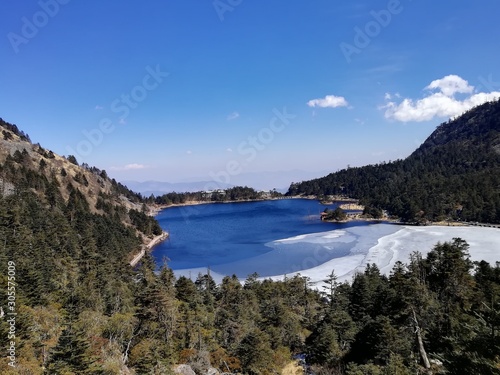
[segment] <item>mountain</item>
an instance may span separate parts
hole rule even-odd
[[[449,219],[495,223],[500,223],[500,102],[496,100],[474,108],[459,117],[442,124],[427,138],[425,142],[406,159],[362,167],[345,169],[321,178],[294,184],[289,187],[288,195],[347,195],[361,200],[367,205],[385,209],[407,221],[417,221]]]
[[[162,232],[156,220],[148,215],[150,208],[142,195],[134,192],[115,180],[108,177],[106,171],[85,164],[80,165],[74,156],[63,157],[37,144],[33,144],[27,135],[16,126],[0,119],[0,196],[6,205],[12,204],[21,210],[23,201],[32,203],[35,210],[43,211],[48,210],[48,216],[62,215],[61,219],[69,219],[70,227],[73,222],[97,217],[111,220],[128,230],[132,230],[135,237],[146,243],[154,236]]]
[[[47,191],[51,184],[55,186],[63,199],[67,200],[72,190],[76,189],[84,195],[89,204],[90,211],[94,213],[103,213],[103,208],[98,208],[98,206],[106,205],[138,210],[142,209],[143,197],[139,194],[132,191],[122,184],[108,177],[106,171],[84,164],[80,165],[74,156],[62,157],[38,144],[31,143],[30,138],[15,126],[0,119],[0,161],[3,165],[0,177],[2,184],[0,191],[5,195],[13,194],[13,185],[20,189],[28,189],[36,193],[42,201],[47,198]]]
[[[63,157],[37,144],[33,144],[27,135],[18,129],[16,125],[10,124],[0,118],[0,195],[7,203],[13,200],[33,200],[40,211],[49,210],[51,215],[61,215],[70,221],[70,226],[74,221],[90,219],[93,215],[108,219],[133,231],[134,236],[140,239],[143,244],[147,244],[152,237],[163,233],[155,219],[151,217],[146,200],[139,194],[134,192],[115,180],[108,177],[106,171],[84,164],[80,165],[74,156]],[[136,247],[128,251],[138,251]]]
[[[180,182],[146,181],[142,182],[127,180],[121,182],[134,191],[138,192],[147,197],[152,194],[159,196],[173,192],[194,192],[221,189],[226,189],[238,186],[248,186],[260,191],[267,191],[276,188],[277,191],[284,193],[286,192],[291,181],[299,181],[302,179],[313,178],[321,175],[321,173],[298,170],[278,171],[245,172],[231,177],[229,183],[213,180],[203,180],[203,177],[195,178]]]
[[[266,191],[275,189],[280,192],[284,193],[286,192],[291,181],[300,181],[304,179],[309,179],[323,175],[326,172],[315,172],[293,169],[294,170],[271,171],[245,172],[231,177],[231,183],[238,186],[250,186],[257,190],[261,190]]]
[[[74,156],[63,157],[30,141],[29,137],[15,126],[0,119],[0,262],[4,267],[0,274],[0,287],[5,292],[9,286],[9,305],[3,292],[0,304],[0,332],[6,339],[9,334],[11,348],[9,361],[0,360],[0,374],[27,373],[79,373],[93,365],[92,356],[82,358],[83,353],[97,353],[114,345],[112,341],[101,338],[97,341],[91,341],[90,322],[99,315],[103,319],[123,317],[122,324],[138,309],[135,300],[137,280],[133,278],[133,270],[129,263],[134,256],[162,231],[156,220],[148,214],[145,199],[109,177],[105,171],[86,165],[79,165]],[[120,351],[115,348],[105,355],[111,363],[99,368],[114,367],[106,373],[128,373]]]

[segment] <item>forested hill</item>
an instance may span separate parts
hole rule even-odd
[[[148,214],[143,198],[107,176],[105,171],[84,164],[80,166],[74,156],[62,157],[38,144],[31,143],[29,136],[15,126],[0,119],[0,244],[0,335],[4,355],[0,359],[0,374],[47,374],[80,373],[74,368],[90,366],[94,361],[92,353],[105,347],[99,340],[91,345],[90,337],[95,336],[91,323],[98,312],[108,317],[116,316],[117,324],[127,324],[128,319],[134,319],[135,303],[135,277],[129,262],[148,240],[162,232],[156,220]],[[6,354],[8,345],[15,346],[15,369]],[[106,357],[110,361],[123,355],[110,347]],[[89,358],[76,358],[74,353],[88,352]],[[14,315],[14,323],[6,323]],[[120,373],[115,369],[106,373]],[[124,362],[120,359],[119,364],[124,366]]]
[[[109,178],[105,170],[90,166],[85,163],[79,164],[75,156],[62,157],[38,144],[33,144],[28,136],[15,125],[6,122],[0,118],[0,195],[5,198],[12,199],[27,196],[33,196],[43,207],[47,207],[56,212],[68,211],[70,207],[83,208],[89,213],[113,219],[136,230],[136,234],[142,237],[145,242],[148,237],[161,233],[161,229],[154,219],[147,216],[148,207],[147,202],[141,195],[130,190],[125,186],[113,179]]]
[[[322,178],[291,184],[287,195],[347,195],[360,199],[367,205],[384,209],[406,221],[442,220],[447,219],[496,223],[500,223],[500,101],[496,100],[474,108],[457,118],[442,124],[431,134],[425,142],[406,159],[362,167],[345,169]]]

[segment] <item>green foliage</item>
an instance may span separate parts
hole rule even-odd
[[[15,139],[14,138],[11,132],[10,132],[3,130],[2,129],[3,139],[8,141],[9,140]]]
[[[71,163],[77,166],[79,165],[77,160],[75,156],[73,155],[68,155],[67,160]]]
[[[77,172],[73,178],[74,180],[75,181],[85,186],[88,186],[89,184],[88,180],[84,173],[81,172]]]
[[[247,187],[235,186],[237,187],[230,188],[225,190],[225,196],[230,200],[254,200],[260,198],[260,197],[259,193],[252,188],[248,187]]]
[[[383,375],[382,369],[378,366],[372,364],[360,365],[358,365],[353,363],[349,365],[347,370],[346,375]]]
[[[324,213],[326,214],[321,218],[324,220],[338,221],[342,221],[346,220],[347,216],[347,215],[344,210],[339,207],[338,207],[334,209],[336,210],[326,209],[325,209]]]
[[[203,191],[178,193],[174,192],[165,194],[161,196],[154,198],[154,202],[161,205],[182,204],[189,201],[204,202],[219,202],[236,201],[255,200],[262,199],[262,195],[252,188],[238,186],[224,190],[213,191],[208,193]],[[274,192],[272,196],[278,196],[281,194]]]
[[[156,236],[162,234],[162,230],[157,221],[153,217],[149,216],[143,212],[133,209],[129,210],[129,214],[132,224],[136,227],[142,232],[147,235],[154,235]]]
[[[7,130],[2,130],[3,136],[4,134],[4,139],[9,140],[13,138],[11,134],[14,134],[20,137],[20,139],[27,142],[31,142],[31,141],[28,135],[18,128],[17,125],[8,123],[1,118],[0,119],[0,126]],[[10,134],[8,135],[6,137],[6,134]]]
[[[249,374],[253,375],[266,374],[271,374],[273,367],[272,359],[273,355],[272,349],[270,345],[270,337],[258,329],[254,329],[247,334],[240,342],[237,352],[238,357],[242,364],[243,369]]]
[[[71,327],[67,327],[62,333],[59,338],[59,342],[52,351],[51,358],[46,369],[51,373],[64,374],[70,374],[75,373],[84,374],[93,372],[92,370],[93,360],[89,351],[90,346],[88,342],[83,336],[82,332],[76,331]]]
[[[363,215],[364,215],[371,218],[378,219],[382,217],[383,216],[383,212],[380,208],[369,206],[365,206],[364,210],[363,211]]]
[[[448,219],[496,223],[500,223],[500,152],[500,101],[497,100],[474,108],[458,118],[443,124],[413,153],[403,160],[355,168],[348,168],[318,179],[291,184],[287,195],[346,195],[362,200],[367,206],[383,208],[407,222],[422,222]]]
[[[137,239],[119,223],[93,213],[75,188],[68,203],[60,209],[41,205],[35,196],[27,194],[22,201],[4,198],[0,207],[1,234],[10,246],[1,255],[5,260],[14,248],[20,280],[19,300],[31,309],[21,331],[26,345],[43,346],[31,360],[43,363],[54,373],[89,373],[100,369],[112,374],[127,366],[140,373],[171,371],[171,366],[184,360],[199,371],[211,366],[249,374],[270,374],[278,371],[292,353],[308,352],[308,361],[321,373],[356,374],[409,374],[419,371],[414,360],[419,357],[415,341],[412,310],[416,312],[425,347],[431,357],[436,354],[450,373],[495,373],[500,355],[498,306],[500,302],[500,270],[479,262],[473,275],[467,252],[467,244],[460,239],[437,245],[424,260],[416,254],[409,265],[397,264],[388,279],[373,265],[354,277],[352,285],[337,283],[333,271],[327,278],[325,294],[308,289],[308,279],[298,276],[281,281],[258,280],[253,275],[242,285],[236,277],[227,277],[217,286],[209,274],[200,274],[195,281],[185,277],[176,280],[171,270],[163,266],[158,274],[153,259],[147,255],[136,270],[130,269],[123,260],[127,250],[137,246]],[[65,320],[67,328],[63,331],[61,325]]]

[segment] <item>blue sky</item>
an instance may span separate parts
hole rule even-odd
[[[119,180],[158,180],[171,182],[214,179],[232,183],[257,184],[264,177],[270,187],[314,175],[320,176],[338,169],[406,157],[442,122],[475,105],[500,95],[499,3],[494,0],[470,2],[433,2],[426,0],[354,1],[174,0],[130,1],[28,0],[1,2],[0,11],[4,16],[0,28],[0,117],[21,127],[34,140],[62,155],[75,154],[78,160],[103,169]]]

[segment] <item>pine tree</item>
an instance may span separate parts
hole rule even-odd
[[[81,374],[91,373],[93,370],[93,365],[95,361],[89,352],[89,345],[82,332],[78,331],[70,324],[61,334],[57,345],[50,353],[50,359],[47,368],[50,374],[72,374],[76,373]]]

